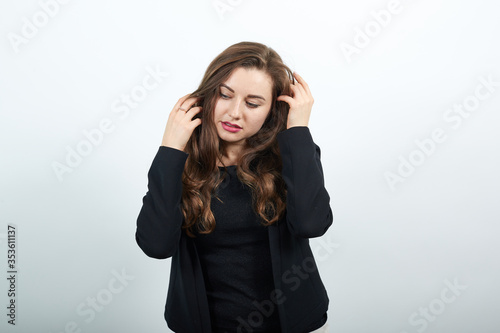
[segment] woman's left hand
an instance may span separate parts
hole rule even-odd
[[[277,98],[278,101],[283,101],[289,104],[290,108],[287,121],[287,129],[291,127],[298,126],[308,126],[309,119],[314,101],[309,88],[307,84],[303,78],[295,72],[293,74],[297,82],[291,84],[291,88],[293,97],[286,95],[282,95]]]

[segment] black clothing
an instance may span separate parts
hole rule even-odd
[[[254,311],[240,321],[239,332],[256,331],[263,318],[278,312],[282,333],[305,333],[320,327],[326,322],[329,300],[309,245],[309,238],[318,237],[324,234],[333,222],[333,216],[329,202],[330,198],[324,186],[323,172],[320,160],[320,149],[313,141],[308,127],[303,126],[291,128],[279,133],[277,138],[283,163],[282,175],[287,187],[286,216],[267,228],[273,289]],[[172,330],[179,333],[211,333],[210,304],[214,305],[219,291],[210,293],[210,281],[205,279],[207,268],[201,264],[212,259],[205,253],[199,253],[204,244],[187,236],[181,229],[183,218],[180,206],[182,187],[181,178],[187,154],[182,151],[160,145],[148,174],[148,191],[143,199],[143,205],[137,220],[136,242],[148,256],[159,259],[172,257],[169,286],[165,311],[165,319]],[[253,236],[262,244],[262,233]],[[265,281],[265,275],[260,277]],[[237,232],[231,236],[236,237]]]
[[[252,199],[250,189],[239,181],[236,172],[236,166],[228,166],[226,175],[223,167],[219,167],[220,172],[224,175],[224,179],[217,191],[217,195],[220,201],[213,196],[210,205],[216,221],[216,229],[210,234],[196,234],[195,242],[204,274],[210,311],[213,312],[212,319],[212,332],[234,332],[234,328],[240,326],[239,318],[244,321],[256,308],[253,302],[260,302],[268,299],[271,292],[274,288],[269,243],[268,229],[259,223],[257,216],[252,207]],[[254,328],[254,332],[280,332],[279,315],[277,311],[272,311],[270,317],[266,317],[262,324]]]

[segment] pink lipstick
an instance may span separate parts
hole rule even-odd
[[[227,122],[221,122],[223,128],[228,131],[233,133],[237,132],[241,130],[241,127],[237,125]]]

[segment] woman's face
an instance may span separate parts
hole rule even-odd
[[[237,67],[225,82],[221,84],[219,94],[214,111],[214,122],[218,132],[219,138],[227,142],[229,146],[237,147],[236,145],[243,147],[247,138],[251,137],[259,131],[263,124],[271,108],[272,96],[272,79],[268,74],[261,70],[250,68]]]

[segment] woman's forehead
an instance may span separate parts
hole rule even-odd
[[[246,68],[240,67],[235,69],[224,83],[224,86],[235,93],[243,95],[261,95],[267,100],[269,100],[272,94],[273,80],[265,71],[253,68]]]

